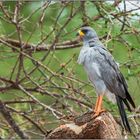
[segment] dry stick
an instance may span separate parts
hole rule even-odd
[[[1,77],[0,76],[0,80],[5,83],[7,83],[5,85],[7,86],[0,87],[0,92],[4,92],[3,91],[11,89],[13,86],[14,85],[15,85],[14,81],[12,81],[12,80]],[[10,85],[9,86],[9,84],[10,84]]]
[[[15,47],[10,44],[6,42],[0,38],[0,42],[6,45],[6,46],[16,50],[17,51],[21,53],[26,57],[35,62],[37,65],[42,67],[48,71],[49,73],[58,77],[61,78],[62,81],[64,78],[71,81],[78,83],[81,82],[82,83],[86,83],[86,84],[88,83],[79,80],[79,79],[71,77],[59,75],[49,69],[47,66],[43,64],[39,61],[30,56],[26,53],[22,51],[22,52]]]
[[[11,80],[6,78],[0,77],[0,80],[10,84],[14,84],[14,81]]]
[[[101,19],[99,18],[104,18],[104,14],[103,16],[104,12],[103,13],[101,9],[103,8],[101,7],[102,5],[98,3],[100,2],[101,4],[101,1],[97,2],[99,1],[92,1],[94,5],[95,5],[97,10],[99,14],[95,15],[93,18],[94,21]]]
[[[53,46],[52,44],[51,46]],[[73,16],[74,16],[74,15],[73,14]],[[68,21],[69,21],[69,20],[68,19]],[[66,21],[66,23],[67,23],[67,22]],[[31,60],[32,60],[32,59],[31,58]],[[37,62],[37,64],[38,64],[38,63]],[[53,75],[54,75],[54,74],[53,73]]]
[[[17,49],[17,48],[4,41],[1,39],[0,38],[0,42],[6,45],[6,46],[16,50],[17,52],[21,53],[25,56],[31,60],[32,60],[37,64],[41,66],[45,69],[52,74],[56,74],[49,69],[49,68],[39,61],[30,56],[26,53]]]
[[[35,101],[31,100],[24,100],[20,101],[14,100],[16,101],[5,101],[2,103],[7,104],[16,104],[20,103],[18,104],[27,103],[33,103],[34,105]]]
[[[70,17],[68,19],[65,24],[63,25],[63,27],[61,27],[61,29],[60,29],[59,33],[57,35],[53,43],[49,48],[47,47],[47,50],[48,50],[47,54],[42,59],[41,61],[45,60],[46,57],[46,58],[50,51],[51,51],[51,49],[54,45],[56,43],[57,39],[58,38],[61,32],[61,33],[63,28],[70,22],[70,20],[72,19],[72,17],[74,17],[76,15],[76,12],[72,15],[72,10],[71,10],[71,14]],[[62,12],[64,9],[63,8],[59,15],[59,14],[55,23],[56,23],[60,15],[61,15]],[[37,69],[36,68],[38,68],[38,64],[36,64],[36,68],[34,68],[32,72]],[[63,46],[60,47],[60,46],[58,47],[61,49],[63,48],[64,49]],[[75,45],[72,45],[71,47],[75,47]],[[38,49],[39,47],[33,47],[35,48]],[[14,42],[15,45],[17,42]],[[76,45],[81,46],[79,44]],[[41,42],[44,41],[44,39]],[[32,46],[29,47],[32,48]],[[22,45],[20,44],[20,46]],[[46,40],[46,38],[45,39]],[[39,46],[37,45],[37,46]],[[34,63],[36,63],[34,62]],[[52,31],[53,32],[53,31]],[[50,35],[50,34],[49,35]],[[18,45],[19,46],[19,45]],[[27,46],[27,45],[26,45]],[[62,48],[61,48],[62,47]],[[66,47],[67,48],[67,47]]]
[[[44,41],[48,39],[49,36],[53,33],[54,33],[55,29],[56,31],[56,26],[57,22],[63,11],[66,6],[64,6],[58,15],[54,24],[54,26],[51,32],[49,33],[48,34],[48,35],[43,38],[35,47],[36,48],[38,48]],[[49,48],[47,45],[48,50],[47,48],[48,51],[45,55],[41,60],[42,61],[44,61],[52,49],[54,45],[55,46],[56,43],[60,34],[61,29],[63,29],[62,26],[60,30],[55,38],[55,39],[52,44],[52,46],[51,44]],[[36,70],[38,68],[38,64],[34,69]],[[36,50],[36,49],[35,48],[35,50]]]
[[[51,81],[51,78],[56,75],[52,75],[52,77],[51,75],[47,81],[45,80],[42,84],[46,83],[46,82]],[[72,88],[74,92],[78,93],[83,96],[85,97],[86,95],[78,92],[77,90]],[[66,62],[64,67],[66,67],[66,66],[72,59],[75,55],[69,60],[67,61],[69,62]],[[57,73],[63,68],[60,68],[60,69],[55,72]],[[68,88],[64,88],[68,90],[70,89]],[[73,83],[72,80],[71,82]],[[68,85],[67,82],[66,84]],[[59,87],[54,87],[57,88]],[[63,80],[62,78],[61,80]],[[68,95],[67,93],[66,95]],[[86,83],[86,85],[87,85],[87,84]],[[64,91],[64,90],[63,89],[63,91]],[[79,103],[79,102],[78,101],[78,103]]]
[[[52,112],[55,117],[57,118],[60,118],[59,116],[63,116],[63,114],[60,112],[50,107],[51,107],[39,101],[37,98],[35,98],[33,95],[28,92],[27,90],[23,87],[21,85],[18,85],[19,89],[24,92],[28,96],[40,105],[46,109],[47,109]],[[60,115],[58,116],[58,115]]]
[[[39,61],[36,60],[24,52],[22,50],[22,52],[19,50],[14,46],[12,45],[14,44],[11,44],[5,41],[1,38],[0,37],[0,42],[11,48],[16,50],[17,51],[21,53],[25,56],[31,60],[32,60],[38,64],[38,65],[42,66],[52,74],[55,74],[50,70],[49,69],[49,68],[44,65]]]
[[[50,2],[51,1],[48,1],[46,2],[41,6],[35,10],[26,18],[21,21],[19,21],[19,25],[20,24],[26,21],[27,19],[28,21],[30,17],[31,18],[34,14],[40,10],[41,10],[42,7],[44,9],[45,7],[45,9],[49,6]],[[34,28],[34,29],[30,34],[27,40],[25,41],[27,42],[22,43],[25,45],[23,45],[25,49],[26,44],[27,46],[28,44],[28,43],[32,36],[35,31],[36,25],[35,23]],[[36,46],[34,46],[34,50],[31,51],[35,51],[36,49],[35,48],[39,47],[38,46],[37,44]],[[24,29],[23,28],[23,30],[24,30]],[[50,34],[49,33],[49,35],[50,35]],[[32,49],[32,46],[31,47]]]
[[[140,7],[126,11],[122,11],[118,13],[110,13],[110,16],[111,14],[114,18],[115,20],[116,17],[120,18],[118,17],[126,16],[135,11],[140,10]]]
[[[30,80],[35,86],[36,84],[36,88],[38,88],[43,91],[44,90],[46,90],[42,88],[37,82],[30,78],[30,76],[28,76],[28,75],[25,70],[26,69],[23,70],[25,74],[29,81]],[[64,106],[66,107],[66,105],[62,102],[60,102],[56,97],[51,94],[49,94],[51,97],[57,100]]]
[[[91,104],[85,102],[77,99],[69,96],[66,94],[67,96],[60,95],[55,93],[48,93],[50,92],[43,90],[38,84],[38,88],[31,88],[33,89],[28,88],[24,88],[24,90],[28,92],[28,94],[32,95],[27,91],[32,91],[39,92],[39,93],[47,95],[55,99],[57,99],[59,96],[59,98],[63,98],[71,100],[82,104],[87,107],[91,108]],[[7,87],[5,90],[7,89],[7,88],[9,89],[13,88],[14,85],[15,87],[15,83],[11,82],[13,83],[9,82],[12,84],[9,88]],[[14,102],[11,101],[12,104],[13,103],[18,103],[18,101],[13,101]],[[31,101],[34,103],[37,101],[35,100]],[[16,89],[21,89],[18,87],[16,87]],[[10,103],[10,102],[6,102],[4,102],[8,104],[9,103]],[[57,85],[55,88],[59,88]],[[27,102],[28,101],[24,101],[23,102]],[[19,101],[19,102],[22,102],[22,101]]]
[[[88,25],[88,20],[86,10],[86,6],[85,8],[86,1],[81,1],[81,5],[82,19],[83,25]]]
[[[5,10],[3,4],[2,6],[2,2],[0,2],[0,6],[1,10],[5,16],[10,22],[11,23],[12,23],[12,19],[9,12],[7,11],[9,10]]]
[[[7,108],[12,111],[23,117],[33,124],[37,129],[39,129],[42,134],[46,135],[47,132],[46,132],[34,121],[29,117],[26,115],[24,114],[26,113],[23,113],[19,111],[18,111],[13,108],[9,106]]]
[[[47,36],[44,37],[46,38],[42,38],[42,32],[43,34],[42,30],[43,26],[42,25],[46,12],[45,11],[48,7],[51,2],[52,1],[47,1],[44,3],[43,4],[40,8],[40,9],[37,10],[41,10],[42,9],[43,10],[41,16],[40,14],[39,20],[37,24],[41,25],[41,42],[38,43],[35,47],[36,49],[40,44],[41,43],[41,44],[46,40],[47,40],[49,36],[53,33],[53,29],[50,33],[49,32]],[[27,40],[26,43],[26,45],[32,36],[34,31],[35,33],[35,31],[34,29],[31,33],[31,34]],[[31,17],[32,17],[32,16],[31,15]],[[36,26],[35,25],[35,27],[36,27]]]
[[[29,80],[31,80],[31,82],[33,82],[39,88],[39,91],[41,93],[41,91],[43,91],[42,87],[37,83],[33,80],[26,73],[26,76]],[[83,101],[77,100],[74,98],[67,97],[68,98],[74,101],[76,101],[76,102],[84,105],[89,107],[92,107],[89,104],[83,102]],[[44,92],[47,93],[47,95],[49,95],[50,96],[51,95],[51,97],[53,97],[54,98],[55,96],[54,97],[52,93],[48,94],[48,92]],[[61,104],[66,107],[66,105],[60,102]],[[68,61],[69,64],[69,61],[72,61],[70,60]],[[57,71],[58,72],[59,70]],[[65,98],[63,97],[63,98]],[[54,75],[53,76],[54,76]],[[51,78],[52,78],[52,77]],[[57,88],[57,87],[56,88]],[[35,89],[36,89],[36,88]],[[28,90],[27,91],[28,91]],[[58,97],[58,96],[57,96]],[[66,96],[65,97],[66,97]],[[56,99],[56,98],[55,98]],[[58,100],[59,101],[59,100]]]
[[[32,89],[29,89],[25,88],[26,91],[33,91],[38,92],[42,94],[49,95],[50,97],[54,97],[52,98],[59,100],[56,98],[60,97],[58,98],[69,98],[70,100],[77,101],[75,102],[85,105],[83,106],[92,107],[90,105],[82,101],[78,100],[74,99],[76,98],[72,98],[65,96],[60,96],[57,94],[50,93],[46,91],[45,92],[42,88],[41,90],[41,86],[40,89],[36,88]],[[9,101],[4,103],[7,103],[5,104],[18,103],[26,103],[27,102],[34,103],[37,101]],[[64,105],[66,104],[60,102],[63,106],[67,107],[67,105]],[[8,88],[10,88],[10,89],[14,87],[12,86]],[[66,109],[69,110],[69,108]],[[17,86],[16,89],[18,88]],[[56,88],[58,88],[57,86]]]
[[[25,53],[23,51],[22,54],[26,56],[28,58],[34,61],[39,64],[39,65],[44,67],[44,68],[48,70],[48,68],[44,65],[38,61],[34,59]],[[0,40],[0,41],[9,47],[13,48],[11,49],[16,49],[18,52],[19,50],[13,46],[11,46],[11,45],[7,43],[2,40]],[[52,75],[56,75],[57,77],[57,75],[53,73],[53,72],[49,70],[49,71]],[[65,79],[73,80],[73,79],[70,78],[70,79],[68,77]],[[76,80],[78,83],[79,81],[78,79],[78,81]]]
[[[19,58],[18,58],[15,63],[15,64],[12,69],[12,71],[10,75],[10,80],[12,80],[14,74],[17,66],[19,62]]]
[[[60,68],[55,72],[58,73],[65,67],[70,63],[75,56],[74,54],[64,65],[65,66],[61,66],[61,68]],[[51,75],[49,78],[49,79],[43,81],[40,85],[42,85],[46,83],[46,82],[51,80],[55,75]]]
[[[57,85],[53,80],[52,82],[50,76],[48,79],[48,77],[39,67],[38,69],[45,78],[49,80],[46,81],[46,79],[42,84],[38,84],[40,85],[36,87],[40,87],[39,86],[41,87],[41,85],[47,82],[50,82],[53,86],[54,84],[55,88],[59,88],[58,89],[60,88],[61,91],[64,93],[66,92],[59,87],[58,83]],[[27,72],[25,78],[28,78],[29,78],[29,74]],[[52,74],[50,75],[54,76],[56,75]],[[57,74],[57,73],[59,70],[55,73]],[[23,81],[24,77],[23,79],[20,80]],[[28,77],[27,77],[27,76],[28,76]]]
[[[118,18],[122,16],[128,15],[130,13],[134,11],[136,11],[140,9],[140,7],[137,8],[133,9],[132,9],[128,11],[123,12],[125,11],[123,11],[118,13],[110,13],[110,16],[111,14],[114,18]],[[100,13],[98,14],[93,17],[93,21],[96,21],[100,19],[100,18],[104,18],[104,15],[101,15],[103,14],[98,11]],[[118,6],[118,5],[122,0],[116,0],[116,4],[115,1],[113,5],[111,6],[116,7]],[[127,24],[123,24],[126,25],[127,27]],[[120,22],[124,23],[121,21],[120,21]],[[94,4],[95,4],[95,3],[94,2]],[[128,27],[129,27],[129,26],[128,25]]]
[[[51,1],[48,2],[47,0],[42,6],[42,9],[41,14],[39,18],[38,25],[39,23],[41,33],[40,37],[43,38],[43,31],[44,33],[43,26],[43,22],[45,18],[46,13],[46,9],[47,9]]]
[[[53,93],[48,93],[50,92],[43,90],[39,85],[39,88],[27,89],[29,88],[23,88],[31,95],[28,91],[33,91],[38,92],[42,94],[49,95],[49,96],[55,98],[56,100],[59,96],[59,98],[63,98],[71,100],[81,104],[87,107],[91,108],[91,104],[85,102],[72,97],[68,96],[69,95],[65,96]],[[13,101],[14,102],[10,101],[12,102],[4,102],[8,104],[9,103],[19,103],[17,102],[19,101]],[[37,101],[35,100],[31,101],[34,103]],[[12,84],[10,88],[9,86],[10,89],[13,88]],[[60,87],[56,87],[54,88],[58,88]],[[24,102],[28,102],[27,101],[23,101]],[[13,84],[15,83],[10,83]],[[16,89],[18,88],[17,86]],[[22,101],[21,101],[18,102],[21,102],[22,102]],[[63,102],[62,104],[64,105]]]
[[[78,39],[74,39],[74,40],[65,41],[61,43],[56,43],[55,50],[61,50],[70,49],[74,48],[81,47],[82,44],[80,43]],[[51,46],[52,45],[39,45],[36,49],[36,45],[27,43],[24,42],[22,45],[24,50],[27,50],[27,52],[30,51],[28,52],[36,50],[37,51],[48,51]],[[15,47],[15,48],[19,48],[21,47],[19,41],[17,40],[12,39],[8,38],[0,37],[0,43],[1,43],[5,44],[3,42],[7,43]],[[102,40],[104,37],[99,38]],[[13,50],[15,50],[14,47]]]
[[[61,50],[73,48],[80,47],[81,45],[78,40],[79,39],[75,39],[73,40],[67,41],[60,43],[56,43],[55,50]],[[29,51],[29,52],[31,51],[35,51],[33,50],[38,51],[48,51],[51,46],[52,45],[39,45],[37,48],[36,45],[27,43],[23,42],[25,43],[22,43],[22,46],[24,46],[23,49]],[[9,44],[10,44],[16,47],[16,48],[20,48],[21,46],[18,40],[16,40],[8,38],[0,37],[1,41],[0,39],[0,43],[2,43],[1,39],[2,40],[8,43]]]
[[[112,6],[117,7],[122,1],[123,0],[115,0]]]
[[[53,96],[59,98],[70,99],[68,100],[74,101],[78,103],[80,103],[85,106],[91,108],[92,108],[92,105],[81,100],[77,99],[73,97],[67,96],[69,95],[66,96],[55,93],[49,93],[48,91],[44,91],[39,89],[26,89],[25,87],[26,91],[34,91],[39,92],[45,95]]]
[[[19,57],[19,61],[18,70],[16,76],[16,83],[20,82],[19,81],[20,76],[23,65],[23,54],[21,53],[23,50],[23,48],[22,43],[23,45],[22,40],[21,29],[21,25],[19,23],[19,16],[21,5],[22,3],[19,1],[18,0],[15,6],[15,10],[14,13],[13,22],[16,28],[17,33],[19,42],[21,47],[20,50]]]
[[[36,62],[38,65],[43,66],[43,68],[44,68],[53,75],[55,75],[55,73],[54,73],[49,69],[47,68],[49,67],[47,67],[40,62],[36,60],[24,52],[21,52],[23,55],[32,60]],[[11,48],[16,50],[16,51],[20,52],[20,50],[19,50],[15,47],[9,44],[1,39],[0,38],[0,42],[1,42],[7,46]]]
[[[74,79],[70,77],[66,76],[59,75],[51,71],[47,66],[43,64],[39,61],[30,56],[24,52],[22,50],[22,52],[15,47],[4,41],[5,40],[0,39],[0,43],[1,42],[6,45],[6,46],[16,50],[16,51],[20,52],[25,56],[36,63],[37,64],[44,68],[45,69],[51,74],[56,76],[62,79],[63,81],[63,77],[64,78],[68,80],[71,80],[78,83],[80,80],[76,78]],[[86,83],[82,81],[80,81],[83,83]]]
[[[125,27],[126,17],[126,15],[123,16],[123,21],[122,26],[120,30],[121,31],[123,31]],[[123,0],[124,7],[123,11],[124,10],[125,13],[126,11],[126,4],[125,0]]]
[[[78,43],[78,40],[74,40],[72,41],[68,41],[68,44],[67,42],[61,43],[56,43],[55,51],[56,50],[66,49],[78,47],[82,46]],[[39,45],[37,48],[36,45],[29,44],[23,43],[24,45],[24,49],[28,49],[27,50],[29,49],[29,51],[35,51],[33,50],[42,51],[47,50],[49,49],[51,45]],[[115,18],[116,18],[122,23],[126,26],[131,27],[125,23],[125,25],[123,21],[119,19],[119,17],[124,16],[127,14],[131,13],[133,11],[139,10],[140,8],[139,6],[138,8],[130,10],[125,12],[121,12],[116,14],[112,13],[109,13]],[[9,39],[1,37],[0,37],[3,41],[4,40],[9,43],[15,46],[15,47],[19,47],[17,48],[21,47],[18,41],[16,40]],[[97,19],[102,18],[98,15],[94,17],[94,20],[99,20]]]
[[[28,139],[28,136],[23,132],[21,130],[17,124],[15,122],[10,113],[10,111],[8,111],[6,106],[0,101],[0,112],[1,112],[3,116],[11,127],[17,134],[20,138],[24,139]]]
[[[38,45],[41,45],[44,41],[47,40],[48,38],[53,33],[54,33],[55,30],[56,30],[56,25],[62,13],[62,14],[66,6],[68,5],[62,7],[61,11],[59,13],[55,21],[55,23],[54,22],[53,28],[50,34],[47,35],[46,37],[42,39],[41,42],[38,43],[38,45],[36,47],[38,47]],[[46,77],[43,73],[41,69],[37,65],[35,68],[32,69],[35,70],[38,69],[40,73]],[[56,37],[53,43],[54,43],[54,45],[53,44],[47,49],[51,51],[51,46],[54,46],[55,45],[55,40],[57,41]],[[44,57],[46,56],[43,57],[41,60],[41,61],[44,61],[45,59],[43,60]],[[48,56],[49,52],[47,52],[46,57]],[[43,25],[41,24],[41,27],[43,27]],[[45,12],[45,11],[42,11]],[[42,22],[41,22],[42,23]],[[31,73],[30,73],[31,74]]]
[[[43,57],[41,60],[42,62],[46,59],[50,52],[54,47],[57,42],[59,37],[61,34],[61,33],[63,30],[68,24],[77,13],[79,11],[80,7],[73,13],[73,4],[72,6],[70,15],[67,20],[60,29],[56,36],[55,35],[55,39],[47,52]]]

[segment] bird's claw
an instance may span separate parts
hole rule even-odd
[[[102,110],[96,111],[94,109],[93,113],[94,111],[93,118],[95,118],[101,114],[102,112],[106,112],[106,110],[104,109],[100,109]]]

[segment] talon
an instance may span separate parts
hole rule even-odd
[[[101,114],[102,113],[107,111],[104,109],[99,110],[101,111],[94,111],[93,117],[95,118]]]
[[[95,117],[99,116],[100,113],[99,112],[95,112],[93,115],[93,118],[97,118]]]

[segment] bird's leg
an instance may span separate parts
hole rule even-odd
[[[94,117],[98,116],[101,112],[105,111],[106,110],[102,109],[102,103],[103,95],[99,95],[101,96],[98,96],[95,107],[94,112],[95,112]]]
[[[96,100],[96,103],[94,108],[93,109],[94,114],[97,110],[99,102],[99,95]]]

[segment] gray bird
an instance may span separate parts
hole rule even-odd
[[[78,63],[83,65],[87,74],[89,78],[89,79],[95,88],[97,96],[97,98],[94,110],[94,116],[98,116],[102,111],[105,111],[101,109],[102,103],[103,95],[107,95],[107,96],[112,98],[114,96],[116,100],[121,118],[123,125],[126,130],[127,131],[131,133],[131,129],[125,112],[124,103],[130,112],[131,110],[132,112],[132,108],[135,108],[135,104],[130,95],[128,91],[128,87],[126,82],[121,72],[120,71],[118,66],[114,59],[107,49],[104,46],[99,39],[97,34],[96,33],[92,28],[87,26],[88,27],[83,27],[79,30],[78,34],[83,41],[83,46],[80,52],[78,59]]]

